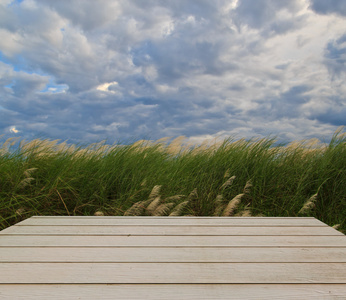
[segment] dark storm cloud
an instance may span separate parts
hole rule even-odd
[[[203,18],[206,19],[214,18],[218,13],[219,7],[223,5],[226,2],[222,0],[216,0],[212,2],[208,0],[192,0],[188,1],[182,0],[171,1],[153,0],[143,1],[139,0],[135,0],[131,2],[137,7],[143,10],[147,10],[149,6],[150,7],[163,7],[170,11],[173,17],[179,18],[192,15],[199,19]]]
[[[299,86],[294,86],[289,89],[290,90],[281,94],[280,100],[284,103],[288,103],[292,105],[301,104],[303,104],[309,101],[309,96],[306,96],[306,92],[310,91],[311,87],[304,85],[297,85]]]
[[[87,31],[96,29],[106,24],[116,17],[120,12],[120,5],[118,5],[116,1],[101,0],[97,1],[71,0],[67,1],[57,1],[37,0],[37,2],[43,5],[46,5],[51,8],[55,11],[61,16],[69,20],[73,25],[77,25],[82,29]]]
[[[336,126],[344,126],[346,122],[345,123],[346,113],[346,107],[345,105],[342,107],[329,108],[327,111],[314,116],[314,120],[315,119],[323,123],[327,123]],[[344,98],[344,102],[346,102],[345,100]]]
[[[330,41],[327,45],[325,51],[325,59],[324,61],[329,71],[332,75],[333,77],[338,76],[342,75],[341,74],[346,72],[346,34],[344,34],[344,35],[337,39],[338,40]]]
[[[208,41],[197,42],[187,39],[175,39],[174,37],[171,39],[162,41],[158,43],[153,43],[147,41],[132,50],[131,53],[134,65],[139,66],[144,66],[153,64],[157,67],[158,75],[160,81],[171,82],[175,80],[190,76],[193,74],[211,74],[216,76],[220,76],[224,74],[224,72],[236,70],[238,67],[235,62],[221,63],[219,60],[220,53],[222,46],[217,43],[207,42]]]
[[[273,0],[259,0],[255,1],[249,0],[240,0],[237,8],[233,11],[232,16],[238,26],[245,25],[255,29],[261,30],[263,35],[283,34],[287,32],[298,28],[303,25],[305,18],[302,16],[295,16],[295,14],[300,8],[300,1],[296,0],[283,0],[279,1]],[[285,12],[284,17],[279,15],[280,12]]]
[[[273,0],[259,0],[255,1],[249,0],[240,0],[238,5],[235,11],[235,15],[237,16],[237,21],[248,25],[254,28],[260,28],[269,23],[276,18],[278,11],[282,9],[286,9],[290,11],[296,9],[298,1],[294,0],[283,0],[279,1]]]
[[[342,16],[346,16],[346,2],[343,0],[310,0],[310,8],[314,11],[319,14],[330,14],[332,13],[337,14]]]
[[[260,115],[264,115],[271,120],[275,120],[285,118],[293,118],[299,116],[301,113],[301,105],[302,105],[310,101],[310,96],[306,94],[311,90],[311,86],[301,85],[297,85],[299,86],[294,86],[287,91],[282,93],[278,96],[274,98],[270,99],[263,99],[255,101],[260,105],[255,109],[249,110],[249,115],[253,116]]]
[[[27,96],[38,90],[40,90],[44,88],[48,82],[48,79],[42,76],[37,75],[35,74],[31,75],[24,73],[15,78],[11,87],[15,96],[18,97],[22,97]]]

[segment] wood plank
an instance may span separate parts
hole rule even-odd
[[[14,225],[2,231],[1,234],[30,234],[37,235],[41,234],[62,235],[137,235],[147,235],[151,236],[156,235],[194,235],[192,236],[201,235],[205,236],[208,235],[258,235],[311,235],[340,235],[344,236],[342,233],[328,226],[324,227],[262,227],[258,226],[248,227],[234,227],[220,226],[216,227],[202,226],[195,227],[191,226],[122,226],[109,226],[111,225],[102,226],[20,226]]]
[[[39,236],[31,235],[0,235],[0,247],[13,246],[17,246],[58,247],[62,246],[67,247],[101,247],[105,246],[124,247],[189,247],[346,247],[346,239],[344,235],[340,236],[150,236],[116,236],[70,236],[56,235],[58,236],[44,235]]]
[[[281,284],[277,285],[271,284],[258,284],[254,285],[234,284],[224,284],[220,285],[210,284],[193,284],[189,285],[183,284],[162,284],[158,285],[150,284],[143,285],[123,284],[115,284],[103,285],[99,284],[87,285],[68,284],[68,285],[17,285],[0,285],[0,298],[5,300],[14,299],[45,299],[59,300],[62,299],[80,299],[93,300],[97,299],[140,300],[174,300],[178,299],[197,300],[203,299],[207,300],[224,299],[300,299],[308,300],[325,299],[346,299],[346,292],[345,285],[341,284]]]
[[[164,248],[160,247],[152,248],[135,248],[97,247],[92,248],[66,247],[52,248],[16,247],[1,248],[0,262],[96,262],[252,262],[290,262],[294,263],[299,262],[346,262],[346,247],[342,248],[260,248],[256,247],[248,248],[222,248],[214,247],[206,248],[202,247],[192,248]]]
[[[344,235],[313,218],[266,218],[164,217],[47,217],[30,218],[0,233],[0,299],[42,299],[53,298],[115,299],[143,299],[279,299],[337,299],[346,299],[346,239]],[[248,235],[254,229],[256,233]],[[258,235],[259,232],[269,235]],[[288,231],[295,235],[287,235]],[[306,229],[306,235],[301,234]]]
[[[0,283],[86,283],[90,284],[99,283],[107,284],[112,283],[126,283],[149,284],[174,283],[178,284],[197,283],[201,284],[210,283],[235,283],[252,284],[269,283],[273,284],[292,283],[346,283],[346,263],[1,263]]]
[[[55,216],[53,217],[33,217],[16,224],[18,226],[27,225],[80,225],[139,225],[154,226],[152,225],[165,226],[171,225],[180,226],[302,226],[311,227],[329,226],[324,223],[314,218],[281,218],[253,217],[249,218],[237,217],[175,217],[92,217],[74,217]]]

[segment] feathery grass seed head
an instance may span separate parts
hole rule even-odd
[[[220,194],[218,194],[215,200],[215,204],[218,205],[223,203],[224,199],[222,195]]]
[[[197,200],[198,198],[197,188],[195,188],[188,196],[188,200],[191,201]]]
[[[249,194],[253,185],[252,186],[252,181],[250,180],[249,179],[246,183],[245,188],[244,186],[243,193],[245,194]]]
[[[149,199],[153,200],[154,199],[158,197],[159,195],[160,197],[160,192],[162,185],[155,185],[152,190],[148,198]]]
[[[16,210],[16,214],[19,214],[17,215],[22,216],[25,212],[26,211],[25,208],[22,207]]]
[[[223,190],[232,185],[233,181],[235,180],[236,176],[233,176],[229,178],[220,188],[220,190]]]
[[[146,210],[147,215],[153,215],[154,212],[158,207],[161,203],[161,197],[159,196],[157,197],[152,201],[151,202],[147,207]]]
[[[185,201],[181,203],[177,205],[176,205],[169,215],[170,216],[178,216],[182,215],[183,212],[187,205],[188,205],[189,201]]]
[[[315,203],[317,199],[318,195],[318,193],[317,193],[312,196],[305,202],[303,206],[298,213],[299,214],[308,214],[314,207],[315,209]]]
[[[228,203],[228,204],[224,210],[222,216],[230,216],[234,215],[235,210],[236,210],[241,202],[241,200],[244,195],[245,194],[240,194],[236,196]]]
[[[223,177],[223,178],[227,178],[230,177],[230,171],[231,170],[227,169]]]
[[[334,224],[336,225],[333,226],[331,227],[337,230],[340,228],[341,224]]]
[[[10,137],[12,138],[8,138],[4,143],[3,142],[2,149],[7,150],[8,150],[9,147],[14,145],[18,139],[17,137]]]
[[[31,174],[32,173],[38,169],[36,168],[30,168],[26,170],[25,169],[24,173],[23,173],[26,178],[29,178]]]
[[[147,201],[141,201],[133,204],[129,209],[125,211],[124,216],[139,216],[144,215],[145,209],[145,204],[143,204]]]
[[[165,204],[160,204],[155,210],[152,214],[152,216],[164,216],[168,214],[170,210],[174,207],[175,204],[173,203],[167,203]]]
[[[164,144],[172,137],[165,137],[161,138],[155,141],[154,144]]]
[[[224,209],[224,205],[225,206],[223,202],[224,202],[223,196],[219,194],[219,196],[218,194],[215,200],[215,207],[214,214],[212,215],[216,216],[220,216],[222,213]]]
[[[103,212],[99,210],[100,211],[96,211],[94,214],[94,216],[104,216],[104,213]]]
[[[243,210],[236,214],[235,216],[244,217],[250,217],[252,216],[251,211],[251,210],[247,208]]]
[[[187,196],[185,195],[176,195],[172,196],[165,198],[165,202],[173,201],[177,201],[182,199],[183,198]]]
[[[21,181],[20,182],[18,185],[19,190],[20,189],[24,188],[30,184],[32,180],[33,182],[34,178],[30,177],[26,178],[25,178]]]
[[[175,155],[179,154],[179,153],[182,149],[182,145],[183,141],[187,138],[184,136],[180,136],[176,138],[167,146],[166,151],[169,154]]]

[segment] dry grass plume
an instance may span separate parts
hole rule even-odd
[[[224,200],[223,196],[219,194],[219,196],[218,194],[215,200],[215,207],[214,214],[212,215],[216,216],[220,216],[222,213],[224,209]]]
[[[160,193],[162,185],[155,185],[152,190],[148,198],[148,200],[153,200],[157,198],[159,195],[160,197]]]
[[[222,216],[233,216],[236,210],[241,202],[241,200],[244,195],[245,194],[240,194],[236,196],[235,196],[228,204],[224,210]]]
[[[318,195],[318,193],[317,193],[312,196],[304,203],[303,207],[299,210],[298,214],[308,214],[314,207],[315,209],[315,203],[317,199]]]
[[[161,197],[159,196],[157,197],[152,201],[151,202],[147,207],[146,210],[146,214],[149,215],[153,215],[153,214],[160,204],[161,204],[162,200],[161,202]]]
[[[146,200],[144,201],[140,201],[135,203],[128,209],[124,212],[124,216],[139,216],[144,215],[146,207],[151,201]]]
[[[169,215],[170,216],[181,216],[189,202],[190,201],[185,201],[181,203],[177,205],[176,205]]]
[[[160,204],[155,210],[152,214],[152,216],[164,216],[168,215],[170,210],[174,207],[175,204],[173,203],[167,203],[165,204]]]
[[[229,178],[220,188],[220,190],[224,190],[228,187],[231,186],[236,177],[237,176],[233,176]]]
[[[249,179],[246,183],[245,188],[244,186],[243,193],[246,194],[250,194],[252,186],[253,186],[252,183],[251,179],[250,181]]]

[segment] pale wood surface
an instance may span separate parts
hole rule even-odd
[[[346,299],[346,238],[342,233],[313,218],[234,218],[192,217],[50,217],[31,217],[0,232],[0,299],[122,299],[325,299]]]
[[[244,284],[233,284],[229,285],[225,284],[150,284],[141,285],[131,284],[112,284],[106,285],[100,284],[84,285],[73,284],[65,285],[51,284],[47,285],[33,284],[25,285],[2,285],[0,291],[0,299],[34,299],[53,299],[57,300],[66,299],[85,299],[89,300],[102,299],[135,300],[185,300],[183,299],[196,300],[235,299],[240,300],[255,299],[253,300],[284,299],[311,300],[320,299],[345,299],[345,284],[314,284],[312,289],[312,284],[256,284],[251,286]]]
[[[286,283],[342,283],[346,284],[346,263],[182,263],[178,262],[170,263],[111,263],[1,263],[0,282],[5,283],[58,283],[62,284],[77,283],[86,283],[90,284],[97,283],[109,284],[124,283],[150,284],[161,283],[173,283],[177,284],[190,283],[225,283],[229,284],[236,283],[248,284],[267,283],[275,284]]]
[[[128,217],[118,216],[98,217],[88,216],[84,217],[80,216],[73,216],[69,217],[59,216],[52,217],[44,216],[34,216],[16,224],[16,226],[45,225],[43,226],[58,225],[60,226],[73,225],[81,226],[86,225],[114,225],[112,226],[119,225],[141,225],[150,226],[154,225],[165,226],[211,226],[259,226],[263,227],[265,226],[274,227],[286,226],[323,227],[327,227],[328,225],[312,217],[303,217],[299,218],[285,217],[235,217],[230,218],[224,217],[217,218],[213,217],[160,217]]]
[[[253,263],[276,262],[294,263],[299,262],[314,262],[318,263],[333,262],[342,262],[346,263],[346,247],[332,248],[308,248],[296,247],[298,248],[254,247],[250,248],[236,247],[211,247],[207,248],[203,247],[173,247],[169,248],[163,247],[154,247],[150,248],[146,247],[87,247],[16,247],[3,247],[1,250],[0,262],[97,262],[198,262],[249,262]]]
[[[302,247],[346,247],[346,240],[344,235],[320,236],[222,236],[149,236],[121,236],[75,235],[0,235],[0,246],[24,246],[47,247],[105,247],[109,246],[118,247],[158,247],[156,246],[165,247],[231,247]]]
[[[122,235],[126,236],[131,235],[141,235],[152,236],[157,235],[161,236],[168,235],[174,235],[179,236],[190,235],[192,236],[201,235],[205,236],[209,235],[213,236],[222,235],[254,235],[258,236],[263,235],[267,236],[270,235],[296,235],[307,235],[311,236],[316,235],[341,235],[343,234],[330,227],[302,227],[292,226],[288,227],[250,226],[243,227],[215,226],[212,227],[208,226],[162,226],[158,225],[154,226],[136,225],[137,226],[105,225],[87,225],[81,226],[73,225],[57,226],[59,225],[45,226],[16,226],[16,225],[3,230],[2,234],[13,234],[48,235]]]

